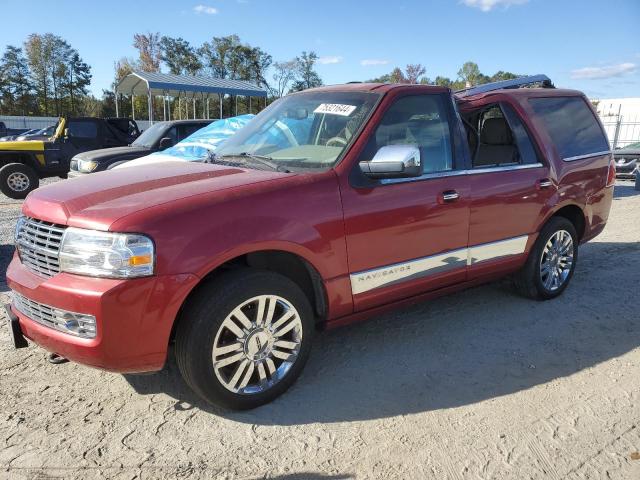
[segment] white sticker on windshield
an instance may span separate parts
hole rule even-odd
[[[352,105],[340,104],[320,104],[314,111],[314,113],[326,114],[330,114],[344,116],[349,116],[357,107]]]

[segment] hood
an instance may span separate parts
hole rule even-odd
[[[44,151],[44,142],[35,140],[27,140],[25,141],[10,141],[0,142],[0,151]]]
[[[95,161],[99,162],[116,158],[121,157],[124,159],[129,158],[136,158],[152,151],[148,147],[130,146],[124,146],[120,147],[114,147],[95,150],[79,153],[73,158],[88,161]]]
[[[135,167],[145,165],[161,163],[166,162],[183,162],[187,161],[187,160],[169,155],[165,155],[160,152],[152,155],[146,155],[135,159],[129,162],[117,166],[113,169],[118,169]]]
[[[23,205],[23,213],[29,216],[64,225],[103,230],[107,230],[116,221],[136,212],[159,205],[170,205],[194,196],[205,194],[218,195],[256,183],[290,177],[291,174],[276,172],[230,167],[210,164],[186,162],[168,162],[155,165],[155,168],[141,167],[100,172],[80,178],[73,178],[42,187],[33,191]]]

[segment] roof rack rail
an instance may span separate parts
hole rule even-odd
[[[543,88],[555,88],[548,76],[541,74],[536,75],[521,77],[515,79],[493,82],[456,91],[455,94],[460,97],[464,97],[493,91],[495,90],[519,88],[528,85],[537,83],[541,83]]]

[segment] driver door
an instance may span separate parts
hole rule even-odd
[[[370,161],[381,147],[389,145],[413,145],[419,148],[424,171],[420,177],[373,180],[364,177],[356,162],[348,187],[343,189],[342,194],[351,285],[355,311],[359,311],[466,280],[470,196],[468,178],[463,173],[463,159],[455,158],[453,146],[454,120],[450,96],[443,94],[404,95],[392,103],[371,135],[358,161]]]

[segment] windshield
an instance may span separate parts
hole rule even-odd
[[[156,123],[152,125],[143,132],[141,134],[132,144],[134,146],[150,148],[158,142],[161,138],[165,130],[165,126],[163,122],[161,123]]]
[[[238,156],[247,159],[260,157],[274,165],[288,170],[303,169],[323,169],[333,166],[376,104],[380,95],[366,92],[311,92],[291,95],[280,99],[262,112],[246,126],[216,150],[215,159]]]

